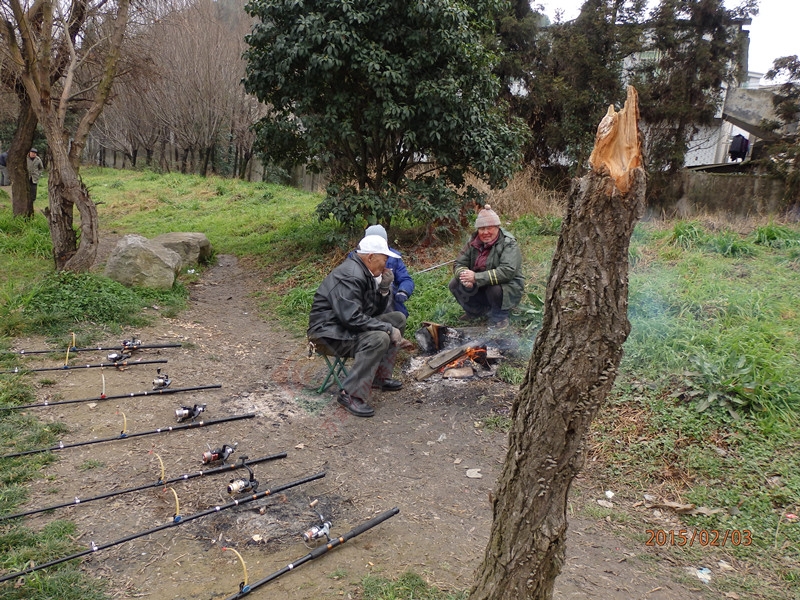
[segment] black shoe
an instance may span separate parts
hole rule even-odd
[[[377,380],[373,381],[372,386],[374,388],[380,389],[384,391],[396,391],[401,389],[403,385],[401,381],[394,379],[385,379],[381,380]]]
[[[341,390],[337,398],[338,403],[344,407],[347,411],[356,416],[361,417],[370,417],[374,415],[374,409],[365,402],[359,398],[353,397],[344,390]]]

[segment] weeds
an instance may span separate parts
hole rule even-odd
[[[701,412],[716,404],[727,410],[732,417],[738,419],[740,411],[753,409],[755,383],[752,379],[753,375],[753,367],[747,363],[747,357],[732,355],[717,363],[707,355],[695,355],[691,360],[696,370],[686,372],[684,382],[688,389],[676,392],[675,394],[696,400],[696,411]]]
[[[363,600],[466,600],[467,592],[451,593],[444,592],[425,583],[419,575],[412,573],[405,573],[394,581],[384,578],[370,575],[364,578],[361,583],[363,590]]]
[[[512,425],[512,421],[510,417],[506,415],[494,414],[486,417],[482,420],[482,427],[489,431],[495,431],[508,432]]]
[[[670,239],[671,243],[685,250],[696,248],[702,245],[706,239],[706,235],[700,223],[693,221],[679,221],[674,225]]]
[[[764,226],[758,227],[753,234],[754,243],[760,245],[772,248],[781,249],[800,246],[800,234],[797,232],[787,227],[774,224],[770,224]]]

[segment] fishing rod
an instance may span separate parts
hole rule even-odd
[[[268,490],[257,493],[242,499],[237,499],[223,505],[218,506],[187,516],[178,515],[178,510],[171,521],[162,525],[143,532],[133,534],[109,543],[98,545],[92,542],[90,548],[80,552],[17,572],[8,574],[0,577],[0,582],[8,581],[48,567],[63,563],[117,545],[195,520],[208,515],[213,514],[272,495],[290,488],[325,477],[326,473],[323,472]]]
[[[309,553],[278,571],[252,584],[248,585],[246,581],[247,577],[246,566],[244,571],[245,575],[245,581],[240,584],[240,591],[235,594],[228,597],[224,600],[235,600],[245,596],[255,589],[271,581],[309,561],[319,557],[336,547],[376,526],[386,520],[399,513],[399,508],[395,507],[354,528],[340,537],[328,541],[327,544],[317,547]],[[223,548],[223,550],[229,549],[234,551],[238,555],[236,551],[231,548]],[[244,563],[239,554],[239,559]]]
[[[12,458],[21,456],[60,450],[94,444],[156,434],[165,433],[187,429],[213,425],[216,424],[255,417],[256,413],[249,413],[247,414],[234,416],[208,421],[201,421],[180,425],[166,427],[148,431],[128,434],[124,428],[120,435],[116,437],[106,438],[68,444],[61,442],[56,446],[45,448],[31,450],[0,456],[0,459]]]
[[[121,360],[109,363],[104,363],[81,365],[64,365],[60,367],[34,368],[35,369],[16,367],[13,369],[0,371],[0,374],[11,374],[35,372],[70,370],[89,368],[94,368],[113,367],[119,369],[120,367],[162,363],[167,363],[167,359],[158,359],[156,360],[138,361]]]
[[[141,349],[154,349],[182,347],[181,343],[155,344],[143,345],[140,340],[135,338],[131,340],[123,340],[120,346],[110,347],[86,347],[78,348],[73,345],[66,349],[67,352],[104,351],[131,351]],[[62,352],[65,350],[59,349],[52,349],[48,350],[21,350],[17,351],[5,350],[0,351],[5,354],[27,355],[32,354],[48,354]]]
[[[87,402],[98,401],[164,394],[172,394],[221,388],[222,384],[212,384],[200,386],[181,388],[163,388],[150,391],[136,392],[109,396],[102,394],[98,397],[57,401],[47,401],[25,405],[11,406],[0,406],[0,410],[15,410],[39,407],[44,407]]]
[[[422,270],[416,272],[418,273],[422,273],[426,272],[451,264],[455,262],[455,259],[449,261],[438,264]]]
[[[124,494],[162,486],[199,477],[209,477],[225,472],[268,461],[285,458],[288,453],[283,452],[247,461],[247,457],[241,457],[239,462],[228,464],[202,471],[187,473],[177,477],[165,480],[163,462],[161,476],[158,481],[83,499],[77,497],[72,501],[58,504],[43,508],[34,509],[13,514],[0,516],[0,521],[21,517],[75,505],[83,504]]]

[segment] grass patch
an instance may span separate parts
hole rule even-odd
[[[77,466],[80,471],[87,471],[99,468],[102,468],[106,466],[102,461],[91,459],[87,459],[81,465]]]
[[[496,374],[497,378],[505,382],[515,386],[521,385],[524,379],[527,369],[523,366],[516,366],[507,362],[503,362],[498,367]]]
[[[506,415],[493,414],[482,419],[482,427],[489,431],[495,431],[508,432],[512,425],[512,421],[510,417]]]
[[[69,555],[83,549],[75,544],[74,539],[76,531],[74,524],[64,521],[54,521],[49,523],[40,531],[35,533],[18,525],[13,525],[0,532],[0,567],[10,572],[20,571],[27,567],[31,562],[39,564]],[[18,586],[4,585],[2,599],[48,600],[56,598],[60,600],[102,600],[108,597],[105,593],[106,586],[104,582],[89,578],[79,571],[73,561],[49,568],[46,575],[38,572],[17,580]]]
[[[363,590],[363,600],[464,600],[467,596],[467,592],[450,593],[428,585],[419,575],[410,572],[402,575],[395,580],[388,579],[371,575],[364,578],[361,583]]]

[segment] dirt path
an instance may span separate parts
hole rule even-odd
[[[221,389],[200,393],[91,402],[39,409],[44,418],[62,422],[71,427],[64,443],[118,435],[126,419],[129,434],[174,425],[176,407],[206,403],[205,420],[253,413],[255,417],[219,425],[109,442],[64,451],[47,472],[48,479],[33,486],[28,507],[39,507],[158,481],[160,457],[169,478],[203,469],[200,456],[209,448],[239,444],[233,458],[246,455],[252,459],[286,451],[287,458],[254,466],[259,492],[319,472],[326,477],[252,503],[205,517],[96,553],[84,564],[87,572],[110,579],[114,597],[218,599],[236,592],[244,573],[237,557],[221,547],[235,547],[245,559],[251,584],[309,552],[299,534],[318,520],[308,503],[314,499],[337,535],[395,505],[401,510],[397,516],[330,553],[254,592],[252,597],[281,597],[297,599],[358,597],[358,581],[368,573],[392,577],[411,569],[432,583],[451,590],[468,588],[487,541],[491,518],[489,496],[505,455],[505,434],[475,426],[494,410],[506,410],[516,389],[494,379],[471,382],[415,381],[404,373],[404,390],[375,395],[376,417],[358,420],[336,405],[331,394],[317,395],[311,387],[323,374],[321,362],[306,358],[304,340],[293,338],[259,316],[253,294],[261,285],[257,275],[241,268],[232,256],[222,256],[191,289],[189,309],[175,319],[160,319],[153,326],[134,332],[145,344],[181,342],[182,348],[139,351],[142,359],[163,358],[174,388],[222,383]],[[704,586],[668,556],[660,555],[629,537],[632,531],[644,537],[643,520],[626,525],[589,516],[604,488],[590,479],[581,479],[572,494],[566,566],[556,585],[556,598],[653,599],[706,598]],[[178,499],[184,517],[232,501],[225,489],[230,479],[247,475],[239,470],[213,478],[198,478],[172,485],[175,494],[160,487],[30,517],[33,527],[64,517],[78,523],[80,544],[104,544],[172,521]],[[150,389],[157,364],[121,371],[75,370],[37,378],[39,398],[84,398],[99,395],[103,384],[108,395]],[[42,340],[17,340],[17,347],[41,347]],[[106,356],[85,354],[80,363],[100,362]],[[467,469],[480,469],[481,478],[466,477]]]

